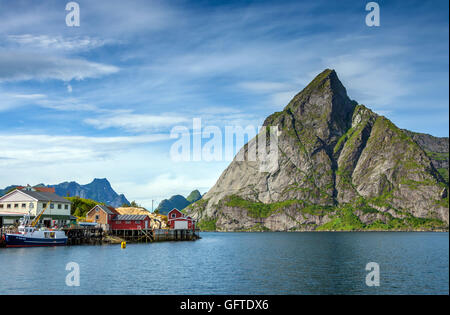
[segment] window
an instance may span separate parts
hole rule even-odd
[[[18,208],[19,206],[19,204],[14,204],[14,208]]]
[[[43,203],[42,207],[43,206],[44,209],[47,205],[46,203]]]
[[[2,204],[0,204],[0,208],[3,209],[4,207],[4,205]]]
[[[130,221],[126,221],[125,224],[130,224],[131,222]]]
[[[58,204],[57,207],[58,209],[62,209],[62,205],[60,204]]]
[[[175,212],[174,214],[173,212],[171,215],[172,218],[175,218],[176,216]]]
[[[11,208],[11,204],[7,204],[7,208],[10,209]]]
[[[22,208],[26,208],[26,203],[23,203],[22,206]]]
[[[34,204],[32,203],[30,203],[29,206],[30,209],[34,208]]]
[[[66,210],[68,209],[68,205],[66,204],[64,207],[65,211]]]
[[[50,209],[54,209],[54,204],[52,203],[50,203]]]
[[[140,221],[138,220],[134,222],[137,224],[140,224]]]
[[[95,220],[98,220],[99,219],[99,215],[96,215],[95,218]]]

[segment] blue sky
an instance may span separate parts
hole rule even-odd
[[[368,27],[365,23],[365,1],[80,1],[80,27],[66,27],[66,1],[0,1],[0,136],[4,145],[0,155],[0,187],[15,184],[57,183],[74,180],[84,185],[96,177],[109,179],[117,191],[150,208],[152,199],[159,201],[176,193],[187,195],[194,188],[206,193],[230,161],[172,162],[168,153],[175,140],[168,137],[173,126],[192,126],[192,118],[201,118],[204,126],[210,125],[222,128],[226,125],[260,126],[265,117],[280,109],[316,75],[326,68],[334,68],[352,98],[390,119],[400,127],[437,136],[448,136],[449,85],[449,10],[447,1],[379,1],[381,27]]]

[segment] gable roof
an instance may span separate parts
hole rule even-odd
[[[184,215],[181,211],[176,208],[174,208],[168,212],[167,215],[170,213],[174,211],[176,211]]]
[[[34,191],[22,190],[20,191],[28,195],[33,198],[37,199],[39,201],[48,201],[66,203],[71,203],[70,201],[56,194],[51,192],[41,191]]]
[[[118,215],[113,218],[114,221],[121,220],[127,221],[136,220],[145,220],[150,218],[146,215]]]
[[[119,214],[115,209],[115,208],[108,206],[98,204],[96,205],[85,214],[87,215],[92,211],[97,208],[98,208],[104,212],[109,215],[115,215]]]
[[[32,187],[28,186],[28,187],[25,186],[17,186],[16,188],[20,190],[24,190],[26,188],[31,188],[33,190],[40,192],[50,192],[55,193],[55,188],[53,187],[42,187],[38,186]]]
[[[70,203],[68,204],[72,203],[68,200],[60,196],[55,194],[55,193],[43,191],[36,191],[26,190],[16,189],[1,197],[0,199],[2,199],[13,194],[18,192],[26,195],[38,201],[42,201],[47,202],[52,201],[50,202]]]
[[[115,215],[113,214],[118,214],[118,212],[112,207],[107,206],[103,205],[96,205],[100,208],[105,212],[108,214]]]

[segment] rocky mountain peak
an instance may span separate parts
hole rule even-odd
[[[448,167],[443,169],[448,158],[448,149],[434,138],[421,136],[401,130],[385,117],[378,115],[365,106],[350,99],[345,88],[334,70],[326,69],[293,98],[283,110],[267,117],[263,126],[278,126],[277,159],[273,159],[270,170],[261,171],[257,161],[234,159],[222,174],[214,186],[197,202],[185,209],[190,216],[206,222],[214,221],[217,228],[222,230],[269,229],[313,230],[318,228],[329,229],[417,229],[419,225],[434,228],[448,227],[448,200],[447,193]],[[256,136],[243,147],[244,157],[256,145]]]
[[[105,178],[94,178],[94,179],[90,184],[102,185],[109,186],[110,186],[110,182]]]
[[[279,129],[283,129],[293,131],[297,134],[302,134],[306,133],[308,138],[317,137],[319,141],[330,145],[336,142],[341,135],[351,126],[352,116],[357,103],[348,97],[346,89],[339,79],[335,71],[330,69],[326,69],[321,73],[289,102],[289,103],[281,112],[277,112],[267,118],[264,123],[265,126],[273,126],[278,125]]]

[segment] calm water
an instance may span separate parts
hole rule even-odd
[[[201,233],[202,239],[194,242],[168,242],[149,244],[130,244],[123,250],[117,245],[63,247],[59,248],[38,248],[0,249],[0,294],[7,294],[311,294],[449,294],[449,233],[382,233],[378,232],[350,233]],[[380,266],[380,287],[366,287],[365,282],[366,273],[365,267],[368,262],[377,262]],[[66,276],[69,272],[64,269],[69,262],[77,262],[80,267],[80,287],[68,287],[65,283]]]

